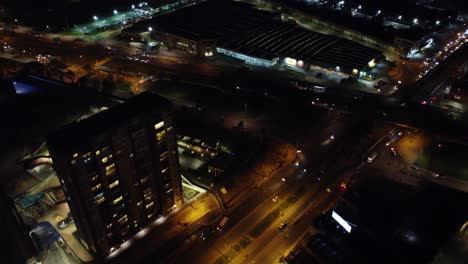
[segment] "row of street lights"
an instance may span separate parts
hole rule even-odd
[[[142,2],[138,4],[138,7],[144,7],[149,5],[145,2]],[[113,13],[114,15],[118,15],[119,13],[119,11],[115,9],[114,8]],[[99,17],[95,15],[94,14],[93,19],[94,21],[98,21],[99,19]],[[133,4],[131,6],[132,11],[133,10],[137,7]]]

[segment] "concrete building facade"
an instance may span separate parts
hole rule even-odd
[[[66,126],[49,137],[48,144],[55,168],[59,177],[80,235],[88,246],[88,249],[98,257],[106,257],[139,231],[160,217],[168,214],[175,208],[183,204],[182,186],[178,158],[176,139],[169,102],[153,94],[143,93],[122,104],[83,120]]]

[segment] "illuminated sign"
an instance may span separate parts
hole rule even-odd
[[[334,211],[332,211],[332,218],[336,220],[348,233],[350,233],[352,228],[350,224],[346,221],[339,215]]]
[[[413,55],[419,51],[418,49],[413,48],[409,51],[410,55]]]
[[[285,63],[289,65],[293,65],[295,66],[297,62],[296,59],[291,58],[287,57],[286,59],[285,57]]]
[[[304,62],[302,60],[298,60],[300,61],[297,61],[297,66],[299,67],[303,67],[304,66]]]

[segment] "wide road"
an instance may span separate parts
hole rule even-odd
[[[288,169],[282,173],[276,173],[258,189],[252,193],[250,199],[256,201],[262,201],[259,205],[254,208],[241,207],[232,213],[233,215],[229,221],[235,221],[236,214],[247,214],[231,227],[226,226],[226,229],[219,235],[214,236],[200,242],[188,252],[186,252],[176,261],[179,263],[213,263],[219,258],[225,256],[232,255],[233,249],[237,245],[241,246],[237,255],[245,256],[249,255],[248,251],[254,256],[252,251],[265,244],[265,237],[268,237],[277,232],[278,225],[281,221],[299,213],[304,206],[308,204],[313,195],[318,189],[318,185],[311,175],[303,172],[303,169],[290,164]],[[268,228],[261,234],[257,238],[254,230],[258,223],[267,217],[271,212],[276,210],[280,210],[275,220],[268,223]],[[298,199],[290,204],[287,208],[283,209],[285,204],[289,204],[287,199]],[[246,240],[250,241],[250,245],[242,247],[242,240]],[[289,176],[287,181],[283,182],[281,178],[286,175]]]
[[[250,197],[230,213],[228,222],[223,231],[212,234],[205,239],[201,240],[187,251],[179,254],[167,262],[186,263],[222,263],[228,261],[243,263],[250,261],[258,263],[273,263],[283,254],[288,253],[303,234],[309,230],[311,221],[334,202],[337,197],[327,192],[327,188],[337,186],[341,181],[348,165],[348,156],[338,159],[337,157],[346,152],[357,157],[361,156],[350,146],[360,137],[363,130],[358,129],[362,124],[349,118],[345,120],[340,115],[335,118],[331,116],[331,121],[319,134],[306,141],[302,138],[300,144],[305,158],[303,163],[298,166],[291,164],[274,174],[260,186],[251,190]],[[289,224],[283,231],[278,230],[278,226],[283,222]],[[331,160],[336,162],[328,162],[329,166],[320,168],[316,165]],[[330,140],[330,134],[333,130],[336,136],[335,140]],[[265,255],[269,256],[269,262],[262,261]],[[321,170],[329,171],[322,175],[317,174]],[[346,131],[356,130],[360,133],[354,134]],[[278,254],[267,255],[270,251]],[[281,180],[286,176],[286,181]]]
[[[290,210],[287,216],[278,220],[289,224],[286,228],[281,231],[277,229],[276,223],[271,226],[269,232],[264,234],[262,239],[263,243],[257,243],[257,245],[252,245],[252,250],[248,253],[242,255],[233,260],[234,263],[244,263],[247,258],[249,263],[278,263],[280,258],[287,256],[289,252],[293,249],[304,235],[305,233],[310,232],[314,233],[318,231],[310,224],[319,216],[322,211],[327,209],[336,201],[338,196],[336,192],[330,193],[324,191],[320,193],[317,193],[297,206],[298,210]]]
[[[157,249],[163,247],[168,241],[172,241],[176,238],[182,236],[187,232],[198,229],[202,225],[210,223],[221,215],[221,211],[217,202],[213,195],[207,193],[203,195],[191,204],[186,204],[172,216],[168,217],[164,217],[159,219],[148,228],[148,232],[140,237],[136,236],[133,241],[124,244],[119,252],[110,258],[110,263],[138,263],[144,258],[156,251],[160,257],[159,253]]]

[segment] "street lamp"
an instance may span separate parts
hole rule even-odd
[[[118,11],[117,10],[113,10],[113,14],[116,15],[118,14]]]
[[[148,27],[148,31],[152,32],[151,31],[154,29],[152,27]]]
[[[134,9],[135,9],[135,5],[131,5],[131,8]]]
[[[414,24],[418,24],[418,19],[416,18],[414,18],[413,21]]]
[[[95,21],[99,20],[98,19],[98,18],[95,14],[93,17],[94,22]]]

